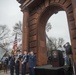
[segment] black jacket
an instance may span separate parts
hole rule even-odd
[[[29,68],[32,68],[36,66],[36,56],[34,55],[28,55],[28,64]]]
[[[15,66],[15,59],[16,58],[12,57],[10,59],[10,65],[11,67]]]

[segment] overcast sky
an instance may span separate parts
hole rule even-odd
[[[15,24],[16,23],[20,21],[22,21],[23,17],[23,14],[20,10],[19,6],[20,6],[18,2],[15,0],[0,0],[0,24],[3,25],[5,24],[8,25],[8,26],[11,30],[12,28]],[[59,13],[54,15],[50,18],[48,22],[50,22],[52,26],[52,29],[48,32],[48,36],[55,37],[57,38],[60,37],[64,38],[65,42],[69,42],[68,41],[70,42],[69,33],[68,29],[68,25],[67,21],[66,14],[65,12],[59,12]]]
[[[69,32],[68,23],[66,15],[66,12],[64,11],[59,11],[58,13],[53,15],[49,18],[48,22],[50,22],[52,26],[52,28],[48,33],[47,32],[48,36],[59,38],[59,37],[64,38],[65,42],[66,44],[66,42],[70,42],[70,37]]]
[[[20,21],[22,21],[22,16],[23,18],[22,14],[23,15],[21,11],[20,10],[19,6],[20,6],[18,2],[15,0],[0,0],[0,24],[5,24],[9,26],[11,29],[15,24],[16,23]]]

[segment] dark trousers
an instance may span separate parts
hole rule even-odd
[[[15,69],[16,75],[19,75],[19,65],[15,65]]]
[[[35,73],[34,68],[29,68],[30,72],[30,75],[35,75]]]
[[[26,73],[26,64],[22,64],[22,75],[25,75]]]
[[[12,66],[10,66],[10,75],[14,75],[14,67]]]

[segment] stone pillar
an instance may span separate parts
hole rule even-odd
[[[75,24],[76,27],[76,0],[72,0],[73,10],[74,14]]]
[[[22,42],[22,54],[24,50],[28,50],[28,45],[29,33],[29,12],[27,8],[23,13],[23,29]]]
[[[72,5],[73,5],[74,19],[75,20],[75,27],[76,27],[76,0],[72,0]],[[74,59],[76,57],[76,54],[73,54],[73,59],[74,59],[75,74],[76,74],[76,59]],[[76,44],[76,41],[75,41],[76,39],[74,40],[75,43],[73,44],[73,46]],[[75,32],[74,32],[76,36],[76,28],[75,28]],[[74,51],[76,51],[74,50]],[[74,48],[75,49],[75,48]]]

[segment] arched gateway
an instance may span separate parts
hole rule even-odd
[[[72,47],[73,57],[75,65],[76,65],[76,0],[17,0],[20,4],[21,2],[21,6],[20,6],[23,13],[23,36],[22,47],[23,49],[21,50],[29,50],[30,48],[33,49],[37,57],[37,65],[42,65],[47,64],[47,57],[46,44],[46,40],[45,27],[46,23],[50,16],[59,11],[65,11],[67,15],[69,30],[71,39]]]

